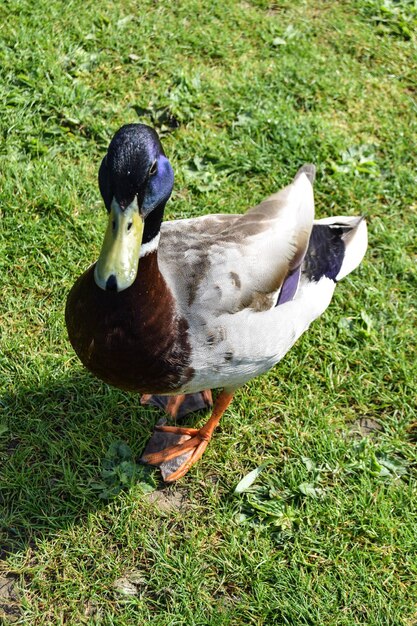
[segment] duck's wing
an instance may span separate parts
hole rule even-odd
[[[272,195],[243,215],[211,215],[198,218],[163,223],[158,254],[159,266],[181,310],[198,314],[198,310],[210,309],[212,314],[234,313],[247,308],[257,311],[267,310],[276,304],[278,295],[286,278],[299,269],[306,252],[314,219],[314,201],[312,183],[314,176],[314,166],[304,166],[297,174],[292,184]]]
[[[192,358],[191,365],[195,373],[185,391],[190,392],[205,388],[225,387],[233,389],[243,384],[251,378],[264,372],[280,361],[309,325],[325,311],[331,301],[337,282],[357,267],[365,254],[367,245],[367,230],[365,220],[359,217],[337,217],[315,221],[306,254],[301,266],[301,275],[298,288],[294,296],[266,310],[257,312],[247,307],[235,313],[216,316],[201,312],[196,321],[192,320],[190,338]]]

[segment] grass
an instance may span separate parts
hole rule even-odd
[[[204,625],[249,624],[409,626],[416,623],[416,347],[415,320],[417,208],[416,7],[413,1],[378,0],[244,1],[158,3],[152,2],[11,0],[0,5],[0,189],[1,350],[0,355],[0,622],[31,625]],[[214,212],[239,212],[290,180],[301,163],[312,160],[318,167],[316,190],[317,215],[365,214],[369,221],[370,247],[361,268],[340,284],[331,306],[278,367],[240,390],[203,460],[179,484],[163,489],[156,472],[144,475],[136,463],[159,413],[139,406],[138,398],[101,384],[82,369],[67,341],[63,318],[65,296],[76,277],[97,257],[106,219],[96,183],[99,162],[114,131],[123,124],[140,120],[157,126],[176,173],[175,193],[167,209],[168,219]],[[238,481],[264,462],[269,462],[249,489],[235,495]]]

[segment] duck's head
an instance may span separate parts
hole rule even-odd
[[[174,180],[173,170],[165,155],[157,133],[151,128],[142,124],[131,124],[122,127],[113,138],[99,169],[99,183],[100,191],[109,215],[108,224],[99,258],[96,264],[94,275],[96,284],[104,290],[121,291],[131,286],[137,275],[142,245],[148,244],[147,249],[156,248],[165,205],[171,194]]]

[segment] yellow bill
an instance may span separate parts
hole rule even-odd
[[[95,283],[102,289],[122,291],[132,285],[137,275],[144,225],[143,219],[139,213],[136,199],[124,211],[113,198],[109,215],[109,219],[101,251],[94,272]]]

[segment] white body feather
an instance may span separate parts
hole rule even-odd
[[[173,294],[180,315],[188,321],[193,378],[177,392],[189,393],[208,388],[225,387],[231,389],[239,387],[250,379],[268,370],[282,358],[311,323],[324,312],[331,300],[336,282],[324,275],[318,280],[310,280],[302,275],[297,291],[292,300],[276,306],[278,294],[285,278],[294,268],[300,265],[307,249],[314,219],[314,201],[312,184],[305,174],[299,173],[292,184],[243,215],[215,215],[163,223],[158,251],[158,261],[160,270]],[[344,224],[355,234],[346,236],[346,253],[337,278],[344,276],[358,265],[366,251],[366,223],[359,218],[340,217],[318,220],[317,224],[339,227]]]

